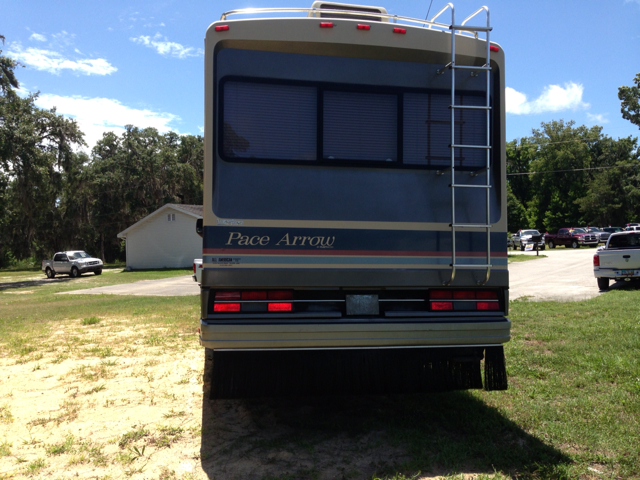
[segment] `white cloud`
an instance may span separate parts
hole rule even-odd
[[[156,33],[156,35],[152,37],[148,36],[130,37],[130,40],[138,44],[143,45],[156,50],[159,55],[170,56],[183,59],[182,58],[199,56],[203,54],[203,50],[190,47],[186,47],[178,43],[169,41],[159,33]]]
[[[587,113],[587,117],[591,122],[599,124],[604,124],[609,123],[609,120],[602,114],[595,114]]]
[[[46,42],[47,40],[47,39],[44,35],[36,33],[34,33],[28,38],[31,40],[42,42]]]
[[[567,110],[575,110],[579,108],[588,108],[589,104],[582,101],[584,86],[570,81],[563,86],[555,85],[550,85],[544,88],[543,93],[535,100],[529,101],[526,95],[509,87],[505,88],[506,104],[506,112],[518,115],[525,114],[534,114]]]
[[[108,75],[117,71],[117,68],[112,65],[106,60],[101,58],[95,59],[69,59],[60,53],[54,51],[30,47],[24,50],[19,43],[13,43],[8,53],[8,55],[19,61],[36,69],[58,75],[63,70],[69,70],[75,73],[87,75]]]
[[[97,141],[101,139],[103,134],[110,131],[119,135],[124,132],[124,126],[130,124],[141,128],[152,127],[163,133],[174,130],[168,125],[172,122],[181,120],[178,116],[164,112],[154,112],[150,110],[129,107],[114,99],[102,98],[92,98],[77,96],[68,97],[49,94],[41,94],[36,102],[37,106],[48,109],[56,107],[58,113],[74,119],[78,122],[80,128],[85,134],[85,140],[91,149]]]

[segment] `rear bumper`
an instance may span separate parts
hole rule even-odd
[[[465,318],[436,316],[425,318],[394,318],[392,322],[388,319],[352,318],[348,320],[322,319],[295,320],[291,319],[247,320],[216,320],[200,321],[200,345],[213,349],[282,349],[353,348],[425,347],[462,346],[480,346],[504,344],[510,340],[511,321],[505,316],[492,316]]]
[[[622,274],[622,269],[602,269],[594,270],[594,276],[597,278],[607,278],[618,281],[618,280],[633,279],[640,279],[640,269],[636,269],[624,270],[634,273]]]

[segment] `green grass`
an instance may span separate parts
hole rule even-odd
[[[547,258],[547,256],[542,254],[538,255],[513,254],[508,254],[508,263],[521,262],[529,261],[538,259],[543,258]]]

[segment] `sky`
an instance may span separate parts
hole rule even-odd
[[[42,108],[56,107],[58,113],[77,120],[90,149],[106,130],[122,133],[127,124],[183,134],[203,134],[204,98],[204,38],[207,27],[226,11],[243,8],[286,7],[311,7],[311,0],[223,0],[193,1],[155,0],[66,1],[0,0],[0,35],[7,37],[2,52],[25,65],[16,72],[23,93],[41,92],[36,104]],[[618,87],[632,84],[636,74],[640,72],[640,0],[452,0],[458,22],[484,4],[489,7],[492,28],[491,40],[500,44],[505,53],[507,141],[528,136],[544,122],[555,120],[575,121],[576,125],[601,126],[605,135],[616,138],[640,135],[640,129],[621,117]],[[415,18],[431,17],[447,3],[443,0],[395,0],[387,3],[377,0],[370,4],[384,6],[390,13]]]

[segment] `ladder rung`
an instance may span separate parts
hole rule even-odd
[[[475,66],[461,65],[459,66],[455,64],[454,64],[449,68],[464,70],[491,70],[491,67],[486,65],[482,66]]]
[[[456,228],[492,228],[492,225],[478,224],[454,224],[452,225],[450,224],[451,227]]]
[[[480,265],[476,264],[450,264],[450,266],[458,268],[476,268],[481,269],[492,268],[492,264],[484,264]]]
[[[492,148],[491,146],[475,145],[451,145],[452,148],[460,148],[479,149],[483,149],[488,150]]]
[[[449,187],[460,188],[480,188],[489,189],[493,187],[490,185],[480,185],[460,184],[449,184]]]
[[[477,32],[481,31],[484,32],[488,32],[492,31],[492,27],[469,26],[464,25],[452,25],[448,27],[452,30],[468,31],[473,32]]]
[[[449,108],[458,109],[479,110],[491,110],[492,108],[493,107],[487,106],[474,106],[454,105],[450,105]]]

